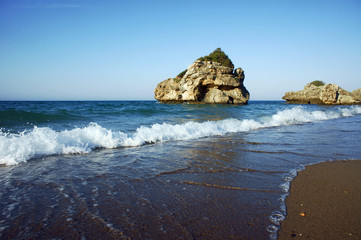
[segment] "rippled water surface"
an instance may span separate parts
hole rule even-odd
[[[279,223],[285,215],[284,199],[287,194],[289,182],[304,165],[339,159],[355,159],[361,157],[361,106],[328,107],[312,105],[288,105],[281,102],[252,102],[244,106],[216,105],[169,105],[150,102],[0,102],[0,185],[0,238],[5,239],[55,238],[72,239],[128,239],[264,239],[275,238]]]

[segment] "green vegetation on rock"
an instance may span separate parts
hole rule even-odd
[[[187,71],[187,69],[178,74],[176,78],[175,79],[176,82],[179,82],[186,73]]]
[[[221,49],[222,48],[218,48],[215,50],[207,56],[202,57],[197,60],[206,61],[210,61],[217,62],[221,63],[222,66],[229,67],[233,69],[234,67],[234,66],[232,62],[229,58]]]
[[[218,48],[208,55],[203,57],[201,57],[198,59],[196,60],[207,61],[216,62],[221,63],[222,66],[229,67],[233,69],[234,69],[234,66],[232,62],[229,58],[221,49],[222,48]],[[187,69],[177,75],[174,79],[174,81],[178,83],[186,73],[187,71]]]
[[[323,86],[326,84],[324,82],[319,80],[316,80],[310,83],[311,84],[315,86]]]

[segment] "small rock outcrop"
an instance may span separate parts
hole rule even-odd
[[[361,88],[356,90],[352,92],[347,91],[335,84],[326,84],[317,80],[306,85],[303,90],[296,92],[290,91],[292,92],[286,92],[282,99],[286,100],[287,103],[315,104],[340,105],[346,105],[361,104]]]
[[[161,102],[173,102],[178,103],[182,102],[195,103],[207,103],[211,104],[215,103],[226,104],[247,104],[249,97],[249,93],[243,84],[245,76],[244,71],[240,68],[234,69],[233,64],[225,53],[219,48],[207,56],[198,59],[185,70],[176,77],[165,80],[158,84],[154,92],[155,94],[155,99]]]

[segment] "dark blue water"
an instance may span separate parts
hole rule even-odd
[[[282,102],[251,102],[245,106],[216,105],[159,104],[153,101],[119,102],[86,102],[0,102],[0,210],[0,238],[5,239],[61,238],[66,239],[120,239],[124,238],[139,239],[262,239],[275,238],[279,223],[285,215],[284,199],[287,194],[289,182],[299,170],[308,164],[339,159],[359,159],[361,155],[361,106],[345,106],[289,105]]]

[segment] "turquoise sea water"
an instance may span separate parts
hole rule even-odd
[[[261,101],[251,101],[245,106],[225,105],[161,104],[154,101],[89,101],[77,102],[0,102],[0,237],[4,239],[59,239],[120,239],[124,238],[139,239],[276,239],[279,223],[286,214],[284,200],[288,193],[289,181],[307,164],[340,159],[361,159],[361,106],[288,105],[283,102]]]

